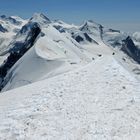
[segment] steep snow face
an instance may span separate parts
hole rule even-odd
[[[7,80],[6,76],[9,77],[13,77],[6,74],[20,58],[33,46],[39,34],[42,35],[41,32],[41,23],[45,24],[45,18],[48,22],[48,19],[44,16],[41,14],[39,15],[35,14],[32,19],[30,19],[28,23],[22,27],[22,28],[14,37],[10,44],[2,50],[2,55],[9,53],[9,54],[6,60],[5,60],[0,68],[0,75],[1,89],[6,85],[8,81]],[[4,15],[2,18],[7,21],[8,20],[9,22],[9,18],[6,18]],[[14,20],[20,20],[20,18],[18,17],[11,17],[16,19]],[[36,20],[37,22],[33,22]],[[37,21],[38,18],[39,21]],[[11,18],[10,19],[11,21]]]
[[[8,73],[5,78],[3,83],[5,87],[4,87],[3,91],[7,90],[21,86],[40,80],[51,76],[54,76],[63,72],[65,72],[73,68],[83,64],[88,62],[86,61],[92,61],[82,52],[84,51],[82,47],[80,49],[80,46],[76,41],[71,38],[69,38],[58,31],[50,24],[46,25],[45,23],[45,26],[41,26],[41,33],[33,47],[18,61],[17,62]],[[19,52],[19,47],[14,47],[9,51]],[[20,33],[25,33],[21,29]],[[25,46],[22,47],[25,48]],[[30,26],[30,21],[29,24]]]
[[[7,59],[8,60],[5,60],[3,64],[0,68],[0,78],[1,78],[3,82],[1,83],[1,87],[2,89],[5,84],[5,80],[4,79],[7,74],[7,73],[18,60],[33,46],[38,35],[40,34],[41,30],[39,27],[40,26],[36,23],[32,23],[30,26],[30,28],[27,28],[27,25],[22,27],[21,33],[20,31],[18,35],[17,35],[17,39],[19,39],[18,36],[22,34],[23,32],[25,35],[26,36],[22,36],[22,40],[16,40],[10,44],[11,48],[8,51],[9,55]]]
[[[31,83],[35,82],[42,79],[60,74],[73,69],[74,68],[84,65],[90,62],[97,57],[102,57],[101,52],[112,54],[110,50],[104,43],[98,40],[97,42],[94,40],[85,32],[80,31],[77,26],[72,25],[66,26],[66,24],[58,22],[51,22],[48,18],[41,14],[35,14],[23,28],[19,32],[16,36],[14,41],[10,44],[11,46],[9,50],[8,50],[11,54],[8,58],[5,64],[2,68],[6,66],[6,70],[8,64],[8,69],[6,73],[4,73],[4,79],[1,86],[4,91],[11,89]],[[35,44],[31,42],[30,38],[33,36],[30,31],[37,23],[40,29],[40,34],[36,40]],[[84,38],[83,44],[77,40],[76,28],[80,36]],[[65,33],[61,33],[60,30],[56,29],[56,25],[60,24],[65,31]],[[15,59],[15,54],[18,55],[13,63],[10,63],[9,64],[12,55],[13,57],[13,53]],[[102,45],[98,50],[98,42]],[[33,46],[25,55],[24,54],[28,49]],[[10,68],[9,65],[10,64]]]
[[[139,127],[140,129],[140,119],[139,115],[140,105],[140,89],[139,82],[133,78],[133,76],[124,69],[112,56],[105,55],[102,57],[100,57],[93,62],[86,66],[78,69],[72,72],[67,73],[42,81],[32,84],[32,85],[13,90],[0,95],[0,119],[1,123],[0,128],[0,139],[4,139],[8,140],[15,139],[34,139],[32,140],[40,139],[44,140],[48,139],[57,140],[64,140],[68,139],[73,140],[78,139],[82,140],[103,139],[113,140],[111,139],[123,140],[121,139],[133,140],[131,139],[139,140],[140,138]]]

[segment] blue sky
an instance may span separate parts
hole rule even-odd
[[[112,27],[126,31],[131,31],[129,32],[136,31],[140,31],[140,0],[0,0],[0,10],[1,14],[14,15],[18,15],[24,18],[28,18],[32,16],[34,12],[41,12],[47,15],[51,19],[60,19],[70,23],[74,23],[79,24],[86,19],[91,19],[106,26],[112,26]]]

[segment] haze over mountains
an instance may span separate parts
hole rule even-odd
[[[133,139],[139,139],[140,118],[138,113],[140,108],[140,64],[140,33],[129,34],[115,29],[107,28],[91,20],[86,21],[79,26],[68,24],[60,20],[51,21],[49,18],[42,14],[36,13],[28,20],[23,20],[22,18],[13,16],[12,17],[0,16],[0,60],[1,64],[0,69],[0,88],[1,92],[0,99],[0,119],[2,123],[0,127],[0,139],[57,139],[88,139]],[[12,122],[14,119],[14,125]]]

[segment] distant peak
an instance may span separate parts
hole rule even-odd
[[[60,24],[62,24],[66,23],[61,20],[57,19],[53,21],[56,22]]]
[[[6,15],[1,15],[0,17],[2,18],[6,18]]]
[[[39,17],[45,18],[49,19],[42,13],[35,13],[34,12],[33,17]]]
[[[11,16],[1,15],[0,18],[5,21],[9,22],[15,25],[21,25],[23,20],[23,19],[20,18],[15,16]]]
[[[91,27],[102,27],[102,28],[104,27],[100,24],[92,20],[88,20],[84,21],[84,23],[80,26],[85,27],[85,26],[88,27],[86,26]]]
[[[22,17],[16,16],[10,16],[10,18],[20,21],[25,20],[21,18]]]
[[[92,20],[88,20],[84,21],[84,23],[80,26],[80,30],[83,31],[90,31],[94,29],[99,30],[102,32],[102,30],[104,27],[100,24],[97,23]]]
[[[23,20],[21,17],[17,16],[11,16],[1,15],[0,18],[3,19],[7,20],[12,19],[19,20],[19,21]]]
[[[96,21],[90,20],[84,21],[87,23],[90,23],[99,24],[95,22]]]
[[[38,22],[43,24],[44,23],[51,23],[50,19],[45,16],[44,14],[40,13],[35,13],[30,20],[30,21],[34,22]]]

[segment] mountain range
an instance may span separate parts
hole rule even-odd
[[[46,16],[37,12],[29,19],[25,20],[19,17],[15,16],[8,17],[4,15],[0,16],[0,89],[1,93],[0,98],[0,119],[2,123],[0,127],[0,139],[49,139],[64,140],[68,139],[72,140],[93,139],[139,139],[140,117],[139,119],[140,101],[140,32],[129,34],[116,29],[107,28],[91,20],[84,21],[81,25],[68,24],[60,20],[51,20]]]

